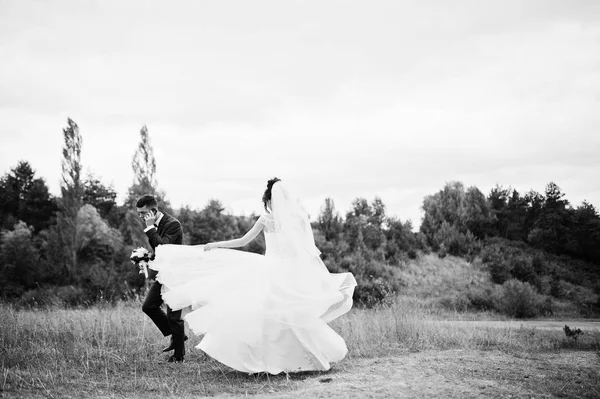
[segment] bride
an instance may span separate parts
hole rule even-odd
[[[162,298],[174,311],[191,305],[193,310],[184,317],[189,327],[196,334],[204,336],[197,348],[229,367],[247,373],[266,372],[273,374],[310,370],[329,370],[331,362],[340,362],[348,352],[345,342],[327,323],[349,311],[356,282],[351,273],[330,274],[319,256],[320,252],[316,247],[307,214],[297,200],[292,197],[281,179],[269,179],[263,198],[266,214],[260,216],[253,227],[241,238],[195,246],[167,245],[158,246],[156,260],[149,266],[158,271],[157,280],[163,285]],[[245,246],[262,231],[265,235],[266,251],[264,255],[228,249]]]

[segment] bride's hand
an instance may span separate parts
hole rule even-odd
[[[204,245],[204,251],[208,251],[219,247],[217,245],[216,243],[208,243]]]

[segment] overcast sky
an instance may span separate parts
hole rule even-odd
[[[158,182],[175,208],[185,204],[200,210],[210,198],[220,199],[234,215],[261,211],[260,199],[267,179],[275,175],[288,181],[314,218],[326,197],[331,197],[344,215],[354,198],[381,196],[390,214],[420,225],[422,198],[441,189],[446,182],[457,180],[478,187],[486,194],[497,184],[542,192],[549,181],[557,182],[574,206],[586,199],[600,208],[600,1],[553,0],[487,1],[284,1],[50,1],[0,0],[0,173],[6,173],[21,160],[26,160],[58,195],[61,169],[62,130],[69,116],[77,122],[82,135],[84,171],[96,174],[105,184],[112,184],[122,199],[133,178],[131,163],[142,125],[147,125],[156,156]]]

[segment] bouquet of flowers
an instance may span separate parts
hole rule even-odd
[[[147,279],[148,277],[148,264],[151,259],[150,257],[150,253],[147,249],[142,247],[138,247],[132,251],[132,253],[130,257],[130,261],[139,268],[139,274],[143,273]]]

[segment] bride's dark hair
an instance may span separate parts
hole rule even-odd
[[[279,181],[281,181],[282,180],[276,177],[275,177],[267,181],[267,188],[264,193],[262,199],[263,204],[266,211],[269,212],[268,208],[267,207],[268,202],[271,201],[271,196],[272,188],[275,183]]]

